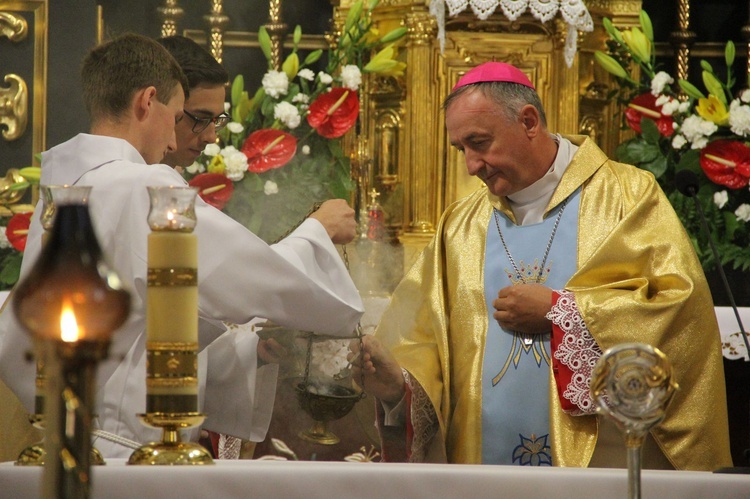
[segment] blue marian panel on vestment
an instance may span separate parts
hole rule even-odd
[[[491,216],[487,234],[485,265],[485,296],[489,318],[482,376],[482,462],[488,464],[551,465],[551,454],[549,434],[549,379],[551,366],[549,334],[539,335],[525,335],[501,328],[492,315],[495,310],[492,305],[501,288],[522,282],[538,282],[554,290],[562,290],[576,269],[578,212],[580,197],[580,188],[568,200],[559,223],[546,263],[539,279],[539,271],[561,206],[556,207],[541,223],[516,227],[503,213],[497,212],[498,221],[509,252],[524,279],[520,279],[504,248],[497,229],[495,218]]]

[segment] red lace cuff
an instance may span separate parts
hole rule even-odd
[[[589,392],[591,373],[596,362],[602,355],[602,351],[588,330],[577,306],[574,293],[564,291],[553,291],[551,311],[546,315],[552,322],[551,346],[552,354],[552,365],[557,387],[559,399],[564,412],[573,415],[594,414],[595,406]]]

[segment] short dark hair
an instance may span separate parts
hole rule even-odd
[[[206,84],[211,85],[225,85],[229,79],[228,73],[220,63],[206,50],[194,41],[184,36],[175,35],[156,39],[160,44],[166,48],[177,61],[186,76],[190,89]]]
[[[126,33],[94,48],[85,56],[81,70],[84,100],[90,119],[94,122],[105,117],[119,118],[126,112],[135,93],[141,89],[151,86],[155,86],[157,100],[165,104],[174,96],[178,86],[182,86],[184,93],[188,90],[187,81],[176,60],[160,45],[153,39],[133,33]]]

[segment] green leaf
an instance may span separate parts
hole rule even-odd
[[[676,170],[688,169],[696,173],[701,173],[702,170],[700,166],[700,153],[698,150],[690,149],[681,155]]]
[[[658,179],[662,177],[665,173],[668,165],[666,156],[659,156],[652,161],[641,163],[639,167],[650,172]]]
[[[312,64],[313,64],[319,60],[323,53],[323,49],[318,49],[308,54],[303,63],[303,66],[308,66]]]
[[[698,99],[705,98],[705,96],[699,89],[689,82],[685,80],[678,80],[678,84],[683,91],[691,98]]]
[[[633,139],[618,146],[616,150],[616,156],[618,161],[638,166],[643,163],[647,163],[655,160],[661,153],[660,149],[657,145],[651,144],[643,140]]]
[[[643,138],[648,142],[652,144],[658,144],[660,139],[661,135],[656,124],[653,120],[649,118],[643,117],[640,124]]]
[[[726,96],[723,90],[723,88],[720,82],[712,72],[706,71],[702,71],[702,78],[705,86],[711,95],[713,95],[723,102],[726,106],[727,103]]]
[[[238,74],[234,79],[232,84],[231,91],[231,102],[233,107],[238,106],[241,98],[242,93],[244,90],[244,77],[242,74]]]
[[[645,35],[653,45],[654,37],[653,28],[651,20],[645,10],[641,10],[639,14],[639,19],[642,30]]]

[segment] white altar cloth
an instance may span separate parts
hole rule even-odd
[[[234,460],[218,461],[212,466],[126,466],[123,460],[110,459],[106,465],[93,467],[91,497],[104,499],[160,497],[160,499],[273,497],[288,498],[304,497],[325,499],[351,497],[362,498],[485,498],[543,497],[580,499],[584,497],[627,498],[627,469],[534,468],[488,465],[446,465],[428,464]],[[750,475],[718,474],[704,472],[643,470],[642,475],[642,498],[750,498]],[[0,466],[0,496],[14,499],[37,498],[43,469],[39,467],[20,467],[3,462]]]

